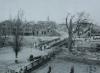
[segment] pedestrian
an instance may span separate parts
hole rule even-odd
[[[74,67],[71,67],[70,73],[74,73]]]
[[[51,66],[49,66],[49,69],[47,73],[51,73]]]

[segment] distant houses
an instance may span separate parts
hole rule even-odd
[[[12,33],[12,22],[8,20],[1,22],[0,25],[0,34],[5,35],[11,35]]]
[[[22,24],[20,29],[20,33],[27,36],[29,35],[38,36],[59,36],[61,35],[57,32],[56,31],[56,23],[52,21],[40,21],[36,23],[29,22],[25,23]],[[5,34],[8,35],[13,35],[13,33],[16,29],[16,28],[13,22],[8,20],[1,22],[0,25],[0,31]]]
[[[73,48],[78,48],[76,49],[80,48],[79,49],[81,48],[82,51],[82,49],[86,49],[95,50],[95,51],[100,48],[100,47],[97,46],[100,45],[100,28],[99,30],[100,26],[96,25],[92,25],[92,27],[90,24],[89,26],[81,27],[82,30],[83,28],[82,32],[83,30],[83,34],[79,36],[78,36],[76,32],[73,38],[74,43]]]

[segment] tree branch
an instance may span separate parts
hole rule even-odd
[[[68,30],[69,30],[68,21],[68,16],[67,14],[66,21],[66,25]]]

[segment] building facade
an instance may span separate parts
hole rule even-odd
[[[19,28],[20,34],[27,35],[40,36],[56,36],[61,35],[59,33],[55,31],[56,27],[56,23],[51,21],[40,21],[36,23],[30,23],[32,22],[24,23],[22,26],[21,24]],[[2,29],[1,28],[2,33],[7,34],[5,35],[10,35],[14,34],[14,33],[16,30],[16,25],[12,22],[8,20],[6,21],[5,21],[0,24]]]

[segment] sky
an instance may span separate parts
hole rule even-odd
[[[93,21],[100,25],[100,20],[99,22],[100,16],[99,17],[100,9],[100,0],[0,0],[0,21],[2,21],[10,18],[14,18],[17,14],[19,9],[23,10],[24,15],[23,19],[25,19],[29,21],[38,21],[43,20],[41,21],[46,21],[48,16],[49,16],[49,19],[53,21],[56,21],[58,23],[63,23],[65,22],[65,18],[68,12],[69,13],[74,14],[78,12],[83,12],[83,11],[90,14],[91,18],[92,20],[93,18]]]

